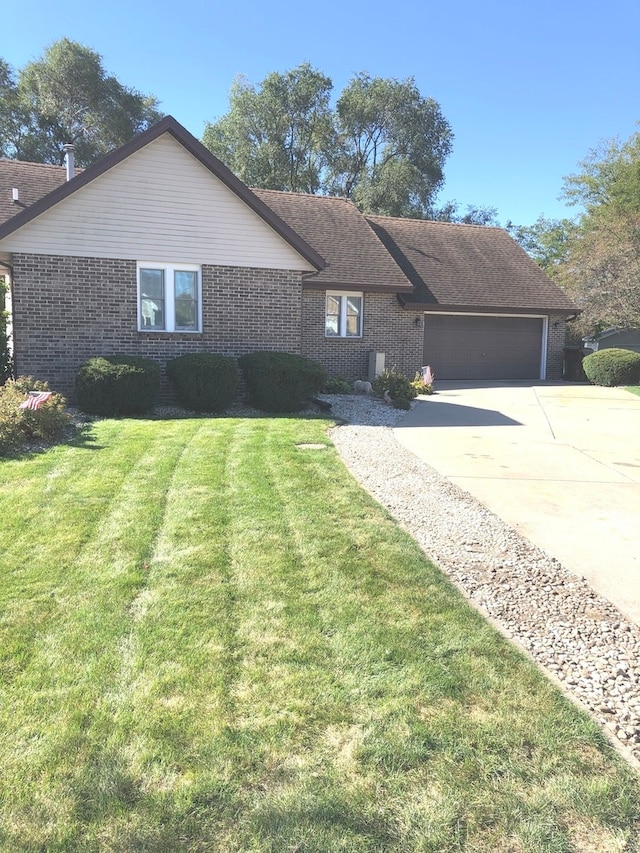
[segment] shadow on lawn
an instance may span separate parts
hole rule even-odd
[[[19,447],[13,448],[5,454],[0,454],[0,459],[22,460],[30,458],[46,452],[55,447],[66,446],[89,450],[102,450],[104,445],[98,444],[93,429],[93,423],[85,422],[66,427],[64,436],[49,441],[41,440],[28,441]]]

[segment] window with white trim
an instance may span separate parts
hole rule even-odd
[[[196,265],[182,264],[175,265],[150,262],[139,262],[137,266],[138,272],[138,330],[148,332],[160,331],[169,332],[200,332],[202,328],[201,293],[201,267]]]
[[[350,292],[326,291],[325,325],[325,337],[362,338],[363,318],[363,293]]]

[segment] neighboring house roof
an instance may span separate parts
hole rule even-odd
[[[547,276],[543,271],[502,228],[375,216],[366,217],[388,250],[415,288],[413,295],[401,297],[404,304],[418,309],[435,311],[532,312],[576,313],[579,309]]]
[[[581,338],[586,348],[596,351],[608,348],[615,348],[626,349],[635,352],[640,352],[640,329],[636,328],[622,327],[611,327],[597,333]]]
[[[319,196],[260,189],[253,189],[254,193],[270,207],[326,259],[326,267],[317,273],[305,274],[305,285],[326,288],[342,288],[349,287],[360,290],[385,290],[396,292],[413,293],[413,286],[395,262],[361,213],[350,200],[338,197]]]
[[[166,116],[148,130],[138,135],[70,180],[64,182],[0,225],[0,240],[43,213],[56,204],[82,188],[163,134],[169,133],[284,239],[303,257],[319,270],[325,266],[325,260],[272,210],[266,205],[220,161],[171,116]]]
[[[629,335],[636,336],[640,336],[640,329],[629,327],[621,327],[615,326],[602,330],[601,332],[583,337],[583,341],[596,341],[614,336]]]

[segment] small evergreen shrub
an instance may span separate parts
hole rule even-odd
[[[384,397],[386,391],[393,402],[397,399],[410,400],[414,399],[418,393],[413,386],[410,380],[406,376],[395,369],[386,369],[372,382],[372,390],[374,394],[380,397]]]
[[[244,376],[251,403],[257,408],[270,412],[291,412],[301,410],[307,401],[326,387],[327,378],[325,369],[318,363],[298,355],[283,352],[261,351],[243,355],[238,361]]]
[[[595,352],[585,357],[582,363],[583,369],[589,381],[596,385],[607,386],[630,385],[636,385],[640,383],[640,353],[618,348],[607,348]]]
[[[181,405],[196,412],[217,412],[225,410],[234,398],[238,382],[237,362],[232,358],[209,353],[199,353],[180,356],[168,362],[167,373],[174,387],[177,398]]]
[[[16,380],[9,379],[0,389],[0,456],[17,450],[28,442],[38,441],[53,442],[63,436],[65,429],[70,422],[70,417],[65,409],[66,402],[64,397],[55,393],[36,410],[19,408],[27,398],[29,391],[50,391],[47,382],[40,382],[30,377],[21,376]]]
[[[393,408],[401,410],[411,410],[411,403],[409,399],[399,397],[394,399],[393,400]]]
[[[341,377],[332,377],[327,380],[324,391],[328,394],[349,394],[353,393],[353,385],[343,378]]]
[[[75,386],[79,406],[86,413],[107,416],[113,416],[146,413],[152,409],[158,396],[160,380],[159,365],[153,360],[134,356],[116,355],[92,358],[86,361],[77,372]]]

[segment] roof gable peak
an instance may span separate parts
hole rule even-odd
[[[304,258],[319,270],[324,268],[325,260],[286,223],[260,199],[197,139],[172,116],[166,116],[158,122],[98,161],[8,220],[0,226],[0,239],[17,230],[72,194],[80,190],[146,146],[168,133],[187,151],[223,183]]]

